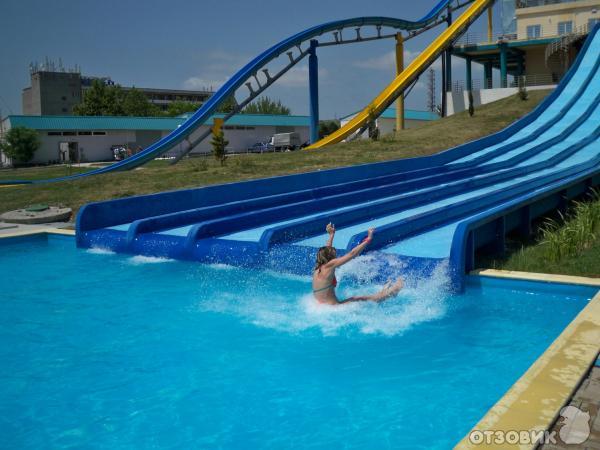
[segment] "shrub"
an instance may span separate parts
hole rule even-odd
[[[545,246],[547,257],[553,262],[557,262],[566,257],[571,257],[576,256],[589,247],[596,237],[600,229],[600,191],[593,191],[589,202],[574,202],[574,206],[567,216],[560,214],[560,220],[549,219],[541,228],[542,240],[541,245]]]
[[[472,91],[469,91],[468,94],[468,104],[469,102],[468,112],[471,117],[473,117],[475,112],[474,107],[474,101]]]
[[[215,158],[220,164],[222,166],[224,165],[227,157],[226,152],[226,146],[230,143],[224,138],[224,133],[221,128],[218,132],[214,133],[211,141],[212,149],[213,154]]]
[[[525,85],[525,78],[522,76],[518,78],[518,95],[521,100],[524,101],[528,100],[529,96],[528,92]]]

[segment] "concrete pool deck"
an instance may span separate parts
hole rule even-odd
[[[560,410],[570,402],[577,407],[578,395],[593,395],[596,406],[600,401],[600,388],[594,384],[598,378],[597,370],[592,371],[600,353],[600,291],[565,329],[559,336],[525,373],[486,414],[464,439],[457,444],[456,449],[533,449],[538,446],[537,442],[519,438],[519,442],[513,443],[507,440],[522,432],[530,436],[536,436],[548,430],[558,430],[562,427]],[[587,278],[490,270],[486,270],[473,273],[482,276],[523,279],[553,283],[584,284],[600,287],[600,280]],[[576,447],[570,444],[569,448],[586,448],[600,449],[600,420],[597,407],[586,411],[592,415],[588,423],[592,429],[590,436],[581,446]],[[560,449],[562,444],[556,432],[557,444],[544,447],[548,449]],[[579,393],[583,389],[585,394]]]
[[[67,235],[75,236],[74,223],[66,222],[33,225],[23,224],[14,224],[0,221],[0,238],[4,238],[24,236],[45,233]]]
[[[494,442],[496,432],[526,432],[543,433],[548,430],[556,431],[558,437],[561,426],[559,413],[564,406],[570,404],[590,413],[591,436],[580,446],[561,444],[560,439],[557,444],[540,447],[549,450],[576,448],[600,449],[600,416],[599,412],[600,396],[600,363],[598,359],[600,351],[600,279],[494,270],[483,270],[472,273],[479,276],[565,284],[597,286],[599,291],[588,304],[563,331],[548,348],[507,392],[485,415],[466,437],[456,445],[457,449],[483,449],[487,448],[518,449],[538,449],[537,442],[522,442],[514,444]],[[39,234],[56,234],[74,236],[75,232],[69,223],[38,225],[11,225],[0,222],[0,239]],[[490,436],[491,442],[474,443],[468,439],[473,433],[477,436]]]

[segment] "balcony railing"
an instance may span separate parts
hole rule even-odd
[[[532,74],[527,76],[517,77],[509,76],[507,87],[510,88],[514,88],[519,87],[520,82],[524,87],[547,86],[555,85],[561,80],[557,77],[550,74]],[[491,89],[494,87],[492,78],[474,78],[472,81],[472,90]],[[457,80],[453,82],[452,91],[456,93],[460,93],[467,90],[466,84],[467,84],[465,80]]]
[[[520,9],[523,8],[527,8],[531,7],[551,5],[565,3],[571,3],[576,2],[581,0],[516,0],[516,8]]]
[[[492,34],[491,40],[487,33],[479,32],[468,32],[464,34],[455,42],[454,46],[468,46],[481,44],[485,44],[523,40],[538,39],[557,38],[557,39],[563,36],[571,34],[572,32],[559,33],[558,30],[544,32],[543,28],[541,33],[534,36],[520,36],[516,33],[510,34]]]

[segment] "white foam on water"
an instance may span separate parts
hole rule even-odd
[[[127,262],[132,265],[155,264],[171,262],[174,262],[175,260],[167,258],[156,257],[137,255],[127,259]]]
[[[313,329],[319,330],[322,334],[328,336],[357,331],[362,334],[376,334],[390,336],[401,334],[417,324],[442,318],[447,312],[448,285],[447,268],[445,264],[439,266],[429,278],[423,279],[414,278],[406,281],[406,287],[395,297],[381,303],[367,302],[359,302],[340,305],[319,304],[309,291],[305,294],[290,298],[283,292],[276,291],[254,292],[250,295],[242,292],[220,292],[199,302],[198,307],[200,311],[207,311],[236,316],[257,326],[289,333],[298,333]],[[354,295],[372,294],[383,288],[381,284],[363,285],[338,288],[338,296],[342,299]],[[364,278],[373,273],[372,266],[370,272],[365,271]],[[368,266],[368,260],[364,260],[358,264]]]
[[[213,269],[218,270],[232,270],[236,268],[235,266],[225,264],[221,263],[215,263],[211,264],[208,264],[207,266]]]
[[[103,255],[111,255],[115,254],[115,252],[111,250],[105,248],[99,247],[93,247],[86,250],[86,253],[92,254]]]
[[[300,281],[304,282],[311,281],[311,276],[307,275],[302,275],[289,273],[279,272],[272,270],[265,270],[264,273],[275,278],[278,278],[287,280]]]

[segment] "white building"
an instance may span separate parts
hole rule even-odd
[[[36,164],[48,164],[68,161],[81,162],[108,161],[113,160],[113,148],[121,147],[128,148],[135,152],[151,145],[184,123],[186,117],[165,118],[161,117],[118,117],[96,116],[36,116],[10,115],[1,122],[0,137],[14,127],[21,126],[37,130],[42,144],[30,162]],[[231,152],[244,151],[255,143],[268,141],[274,133],[298,132],[302,143],[309,140],[309,118],[305,116],[291,116],[248,114],[240,114],[232,117],[224,125],[225,136],[229,143],[227,150]],[[211,152],[210,136],[194,148],[193,153],[206,153]],[[224,114],[216,114],[194,134],[198,134],[212,126],[214,118],[222,118]],[[0,163],[8,166],[8,159],[0,152]],[[177,153],[177,148],[172,153]]]

